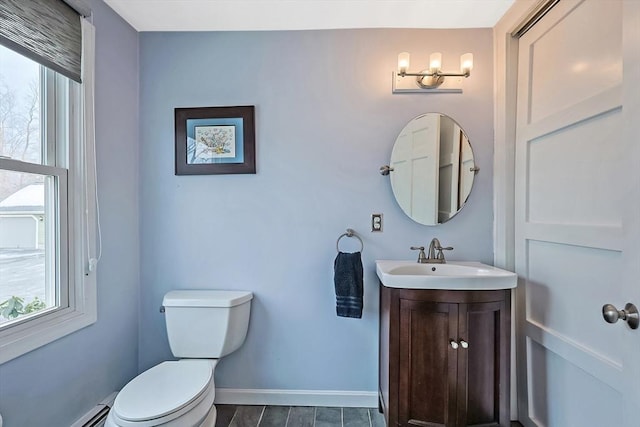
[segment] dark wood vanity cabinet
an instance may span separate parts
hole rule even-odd
[[[401,426],[458,427],[469,426],[488,427],[493,426],[508,427],[510,423],[509,403],[510,395],[510,290],[472,291],[428,290],[390,288],[380,285],[380,346],[379,391],[380,406],[389,427]]]

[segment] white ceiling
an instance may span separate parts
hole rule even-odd
[[[229,31],[252,30],[293,30],[359,28],[472,28],[493,27],[515,0],[106,0],[104,1],[138,31]]]

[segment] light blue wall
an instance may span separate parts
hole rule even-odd
[[[177,288],[249,289],[255,292],[250,330],[244,347],[223,360],[217,370],[217,386],[236,388],[375,391],[377,378],[377,284],[373,260],[382,258],[411,259],[410,244],[426,244],[434,235],[456,248],[449,258],[492,262],[492,67],[491,30],[374,30],[252,33],[148,33],[139,35],[99,0],[92,3],[97,34],[96,112],[98,164],[104,255],[98,271],[99,321],[94,325],[0,366],[0,410],[8,426],[67,426],[97,402],[154,363],[170,357],[162,316],[158,311],[164,292]],[[388,180],[377,173],[379,166],[387,163],[395,136],[412,117],[432,110],[452,115],[468,131],[481,171],[466,209],[449,223],[435,228],[417,225],[404,216],[394,201]],[[177,177],[173,175],[173,107],[256,105],[257,175]],[[458,55],[470,50],[475,56],[475,69],[463,95],[391,95],[390,75],[400,50],[422,53],[425,63],[430,51],[442,50],[445,68],[456,69]],[[350,226],[364,237],[365,307],[363,320],[336,318],[332,278],[335,239]],[[384,233],[368,233],[370,213],[384,212]],[[138,177],[142,188],[138,209]],[[140,104],[138,109],[138,76],[140,83]],[[138,37],[140,41],[140,67],[138,63]]]
[[[492,34],[490,29],[471,30],[357,30],[281,32],[195,33],[144,33],[140,35],[141,213],[141,301],[139,366],[141,370],[171,356],[165,335],[164,319],[159,310],[164,292],[179,288],[247,289],[255,292],[249,333],[244,347],[222,360],[216,372],[217,387],[271,389],[377,391],[378,282],[375,273],[374,259],[414,259],[410,245],[426,245],[433,236],[456,248],[448,258],[492,263],[492,165],[493,137]],[[436,227],[422,226],[405,217],[393,198],[388,177],[380,176],[377,169],[388,162],[395,137],[408,121],[422,113],[435,111],[453,116],[468,133],[481,169],[467,207],[449,223]],[[256,105],[257,175],[174,176],[174,107]],[[473,76],[465,82],[465,94],[391,95],[391,74],[399,51],[411,51],[413,64],[425,66],[430,52],[442,51],[445,69],[457,70],[461,53],[475,53]],[[336,239],[348,227],[354,228],[364,239],[365,307],[363,319],[336,318],[332,273]],[[369,233],[371,213],[384,213],[384,233]]]
[[[67,427],[105,397],[122,386],[137,373],[137,358],[139,285],[138,128],[138,34],[101,1],[92,1],[96,30],[96,137],[103,244],[103,257],[98,269],[98,323],[0,366],[0,410],[6,427]]]

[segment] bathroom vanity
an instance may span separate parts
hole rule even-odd
[[[454,248],[443,247],[436,237],[430,243],[427,256],[424,246],[410,248],[419,251],[418,261],[376,260],[376,270],[380,283],[379,403],[388,427],[409,426],[440,427],[510,427],[510,317],[511,290],[518,282],[514,273],[476,262],[447,262],[443,252]],[[404,213],[418,224],[434,226],[451,220],[466,205],[479,169],[467,134],[459,123],[452,118],[440,113],[425,113],[408,122],[395,140],[389,164],[380,167],[380,173],[389,177],[395,199]]]
[[[377,261],[377,268],[380,285],[379,402],[388,426],[427,426],[432,427],[495,426],[508,427],[510,423],[510,312],[511,290],[516,284],[515,274],[478,263],[465,263],[436,265],[420,264],[398,261]]]

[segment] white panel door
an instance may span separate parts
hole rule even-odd
[[[447,221],[457,213],[458,209],[459,176],[460,158],[460,136],[461,131],[459,126],[447,117],[441,117],[440,124],[440,142],[439,165],[439,183],[438,190],[439,194],[438,205],[438,221],[441,223]]]
[[[516,268],[521,280],[518,292],[519,419],[525,426],[558,427],[640,425],[635,413],[640,403],[638,361],[640,357],[640,329],[632,330],[623,320],[613,325],[603,321],[601,309],[606,302],[623,309],[627,301],[640,305],[640,233],[638,229],[640,214],[640,168],[637,130],[639,121],[637,88],[640,75],[635,68],[640,49],[638,2],[617,0],[562,0],[539,22],[521,38],[519,43],[516,166]]]
[[[394,159],[392,165],[394,172],[390,175],[393,189],[399,204],[408,215],[423,224],[437,224],[437,209],[439,176],[438,172],[439,148],[439,134],[440,116],[433,114],[427,114],[410,122],[399,136],[394,146],[391,158]]]

